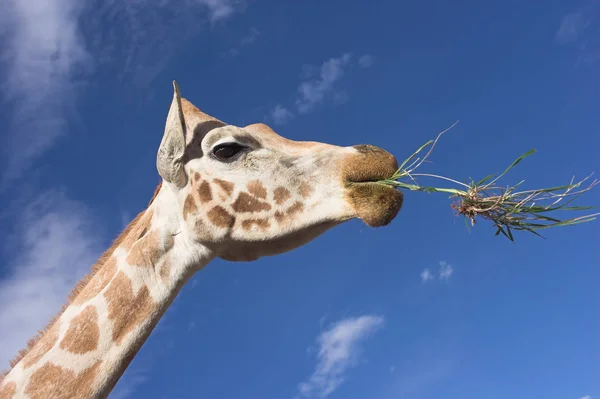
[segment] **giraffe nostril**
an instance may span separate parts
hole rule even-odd
[[[354,145],[353,148],[355,148],[359,153],[367,155],[370,154],[375,154],[379,153],[380,154],[386,153],[388,152],[378,147],[373,145],[364,144],[360,144],[358,145]]]

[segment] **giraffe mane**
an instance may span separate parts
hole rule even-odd
[[[125,238],[137,224],[140,219],[145,213],[150,205],[154,202],[162,186],[162,180],[156,188],[153,195],[146,208],[137,215],[123,230],[117,237],[112,244],[100,257],[96,263],[92,266],[91,271],[78,282],[69,294],[67,303],[63,305],[59,312],[51,318],[50,322],[33,337],[29,339],[25,348],[20,350],[16,356],[9,362],[9,369],[0,372],[0,384],[9,372],[18,364],[60,317],[71,303],[102,267],[105,263],[112,255],[117,247],[122,243]]]

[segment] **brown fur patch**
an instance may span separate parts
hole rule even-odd
[[[149,267],[153,267],[159,260],[162,252],[157,231],[152,231],[151,233],[145,236],[140,240],[135,243],[125,261],[132,266]]]
[[[162,264],[160,269],[159,274],[163,282],[165,283],[169,281],[171,266],[169,259],[167,258]]]
[[[253,197],[247,193],[241,192],[238,196],[236,200],[232,205],[232,209],[237,212],[242,213],[251,213],[269,210],[271,209],[271,205],[265,202],[260,201]]]
[[[246,220],[242,221],[242,227],[246,230],[251,230],[253,226],[257,226],[258,228],[262,230],[266,230],[270,225],[270,223],[268,219],[248,219],[250,220]]]
[[[14,382],[9,382],[0,388],[0,399],[12,399],[15,394],[16,390],[16,383]]]
[[[130,232],[121,243],[120,247],[126,250],[131,250],[134,244],[146,234],[150,226],[153,215],[153,210],[148,210],[141,217],[139,221],[136,226],[132,228]]]
[[[232,194],[234,188],[234,184],[230,182],[220,179],[215,178],[213,181],[229,196]]]
[[[119,345],[129,332],[139,325],[145,319],[155,306],[149,294],[148,288],[144,285],[134,296],[132,285],[130,280],[123,272],[119,271],[117,275],[113,280],[108,288],[104,293],[107,302],[108,310],[108,318],[113,322],[112,337],[115,342]]]
[[[199,186],[197,190],[199,197],[200,201],[204,203],[208,202],[212,200],[212,193],[210,185],[207,181],[203,181]]]
[[[25,393],[32,399],[45,399],[49,398],[56,399],[87,399],[92,396],[94,385],[94,381],[98,374],[101,361],[98,362],[78,375],[74,372],[70,370],[66,370],[51,363],[46,363],[32,374],[29,382],[26,388]]]
[[[227,212],[222,206],[216,206],[210,210],[207,214],[208,218],[215,226],[223,228],[226,227],[232,227],[235,221],[235,217]]]
[[[307,198],[312,194],[313,190],[313,189],[310,185],[305,182],[302,182],[299,187],[299,193],[302,198]]]
[[[58,320],[54,322],[51,328],[49,328],[41,339],[37,343],[34,348],[31,349],[23,359],[23,368],[27,369],[35,364],[48,352],[52,349],[56,343],[58,339],[58,334],[59,324]]]
[[[197,211],[197,207],[194,199],[192,195],[188,194],[184,203],[183,212],[184,220],[187,220],[188,215]]]
[[[304,205],[300,202],[297,201],[291,206],[283,212],[276,212],[275,215],[276,220],[280,223],[286,222],[293,218],[296,214],[304,210]]]
[[[61,348],[72,353],[83,354],[94,350],[98,347],[99,336],[98,315],[95,307],[90,305],[89,305],[79,314],[72,319],[71,323],[64,336],[60,344]]]
[[[194,182],[198,182],[201,178],[201,175],[199,173],[195,172],[193,172],[193,178],[192,178]]]
[[[255,180],[250,182],[247,186],[248,190],[249,193],[256,197],[264,200],[267,196],[267,191],[263,184],[258,180]]]
[[[195,220],[194,225],[194,230],[196,234],[206,239],[211,239],[212,235],[210,230],[212,227],[207,220],[199,218]]]
[[[95,297],[105,288],[116,273],[116,258],[113,256],[105,262],[102,268],[98,271],[96,273],[90,281],[83,289],[79,295],[72,301],[73,304],[80,305]]]
[[[287,201],[291,196],[291,195],[290,191],[283,187],[277,187],[274,191],[274,196],[273,198],[277,205],[281,205]]]

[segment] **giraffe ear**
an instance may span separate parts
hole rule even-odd
[[[157,155],[157,168],[160,175],[163,179],[179,188],[184,187],[187,181],[187,177],[184,168],[184,157],[186,144],[185,133],[185,122],[182,110],[180,91],[177,83],[173,80],[174,94],[173,99],[168,114],[164,134]]]

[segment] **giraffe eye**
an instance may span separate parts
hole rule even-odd
[[[224,143],[220,144],[213,148],[212,152],[215,157],[216,158],[221,161],[226,161],[232,158],[243,150],[245,148],[241,145],[236,143]]]

